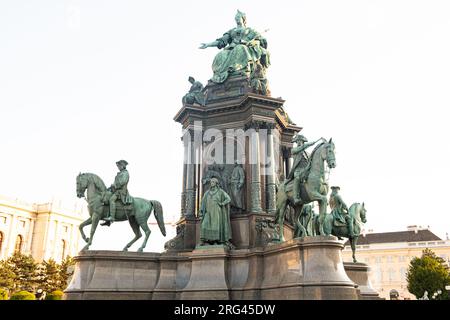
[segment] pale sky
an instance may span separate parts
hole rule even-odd
[[[336,147],[337,167],[331,171],[329,184],[341,186],[340,193],[347,204],[364,201],[368,211],[366,228],[376,232],[406,230],[406,225],[417,224],[426,226],[443,238],[450,228],[447,191],[450,174],[447,163],[450,159],[448,118],[450,103],[450,1],[377,0],[331,1],[97,1],[26,1],[0,1],[0,167],[0,194],[30,202],[47,202],[58,198],[68,205],[84,202],[76,198],[75,179],[79,172],[97,173],[108,186],[112,183],[117,170],[114,162],[123,158],[129,162],[130,181],[129,190],[132,195],[161,201],[167,221],[179,218],[183,153],[181,125],[172,120],[181,106],[181,98],[190,88],[187,78],[191,75],[205,84],[212,75],[211,65],[218,48],[198,49],[200,43],[213,41],[235,26],[234,16],[237,9],[247,13],[247,25],[266,34],[272,63],[267,73],[272,95],[286,100],[285,107],[293,121],[305,129],[301,132],[310,140],[333,137]],[[132,235],[128,225],[117,223],[110,228],[100,228],[93,249],[121,249]],[[152,226],[151,250],[163,250],[156,226]]]

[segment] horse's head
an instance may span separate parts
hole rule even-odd
[[[367,222],[366,215],[367,210],[365,208],[364,201],[361,206],[360,213],[360,218],[363,223],[366,223]]]
[[[331,137],[329,141],[324,143],[324,146],[323,144],[326,153],[325,158],[326,161],[329,168],[335,168],[336,166],[335,151],[335,146],[333,140],[332,142],[332,138]]]
[[[77,197],[80,198],[84,197],[85,193],[86,190],[88,186],[88,182],[87,175],[83,173],[84,174],[80,173],[79,174],[76,179],[76,187]]]

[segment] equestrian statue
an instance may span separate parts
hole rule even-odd
[[[124,247],[123,251],[128,251],[131,245],[142,237],[141,228],[145,234],[145,238],[141,246],[137,251],[142,252],[146,245],[151,232],[148,226],[148,219],[153,211],[161,233],[166,236],[162,205],[157,201],[131,197],[128,192],[127,187],[129,176],[126,167],[128,163],[124,160],[120,160],[116,164],[120,170],[116,177],[114,184],[108,190],[105,184],[96,174],[90,173],[80,173],[76,179],[76,191],[79,198],[85,197],[88,204],[89,218],[80,224],[79,228],[82,238],[88,244],[81,250],[88,250],[92,242],[97,227],[100,220],[106,221],[102,225],[109,225],[115,221],[129,221],[131,228],[136,236]],[[86,237],[83,228],[91,224],[90,237]]]
[[[298,146],[292,149],[292,153],[296,155],[293,167],[286,180],[278,188],[276,200],[276,221],[279,227],[279,236],[277,240],[281,242],[284,241],[283,228],[287,206],[294,208],[294,216],[295,232],[294,237],[301,237],[309,235],[306,229],[299,221],[303,206],[314,201],[318,201],[319,205],[319,235],[325,235],[323,228],[324,219],[326,214],[328,185],[325,180],[325,160],[329,168],[333,168],[336,166],[335,153],[334,151],[335,147],[331,139],[328,141],[322,138],[313,143],[305,144],[307,140],[304,136],[296,134],[293,138],[292,142],[297,142]],[[316,146],[309,157],[304,150],[320,141],[321,143]]]
[[[334,213],[326,214],[323,224],[323,229],[326,235],[333,235],[339,238],[344,237],[348,238],[351,246],[353,262],[357,262],[355,254],[357,242],[362,229],[362,225],[367,222],[366,215],[367,210],[365,208],[364,203],[353,203],[348,210],[347,216],[349,217],[345,220],[349,222],[342,222]],[[316,231],[320,230],[319,229],[319,223],[315,223]]]

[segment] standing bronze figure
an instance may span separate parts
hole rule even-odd
[[[200,215],[201,220],[200,235],[201,245],[214,244],[221,244],[230,245],[230,241],[232,237],[231,228],[229,203],[231,202],[229,195],[219,186],[218,178],[212,178],[210,181],[210,189],[206,191],[201,202]]]
[[[231,201],[232,199],[231,205],[236,208],[240,210],[244,210],[243,201],[243,188],[245,181],[245,174],[244,170],[241,165],[236,162],[233,170],[231,174],[231,183],[230,181],[231,187]]]

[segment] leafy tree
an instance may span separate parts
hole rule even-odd
[[[59,274],[60,280],[59,287],[55,288],[55,290],[57,290],[64,291],[67,287],[72,276],[74,272],[74,267],[75,263],[74,259],[69,256],[67,256],[61,263],[59,266]]]
[[[47,261],[43,261],[39,266],[38,275],[38,287],[46,292],[51,292],[57,289],[59,286],[60,281],[59,266],[52,258]]]
[[[11,265],[6,262],[8,261],[4,260],[0,260],[0,287],[11,289],[14,285],[15,274]]]
[[[4,268],[8,273],[5,278],[5,282],[9,284],[6,286],[11,292],[15,292],[23,290],[28,291],[33,291],[37,280],[38,272],[38,264],[36,263],[31,255],[25,255],[16,251],[12,256],[2,263],[6,267]],[[9,281],[12,280],[12,283]]]
[[[48,293],[55,291],[61,291],[65,290],[68,284],[69,280],[73,273],[74,260],[70,257],[66,257],[59,265],[52,259],[47,260],[49,261],[44,261],[40,264],[39,269],[38,284],[39,288],[43,290]]]
[[[449,299],[448,293],[445,289],[445,286],[450,284],[450,271],[444,260],[436,255],[434,252],[429,249],[424,249],[420,258],[416,257],[411,260],[407,273],[408,291],[415,295],[417,299],[423,297],[426,290],[430,299],[439,289],[442,293],[435,298],[438,299]]]
[[[68,256],[59,265],[52,258],[39,264],[35,262],[31,255],[25,255],[17,252],[12,256],[0,262],[0,288],[5,288],[12,294],[21,291],[28,291],[33,292],[38,288],[43,290],[48,293],[58,290],[61,291],[65,290],[72,275],[73,275],[74,259]]]

